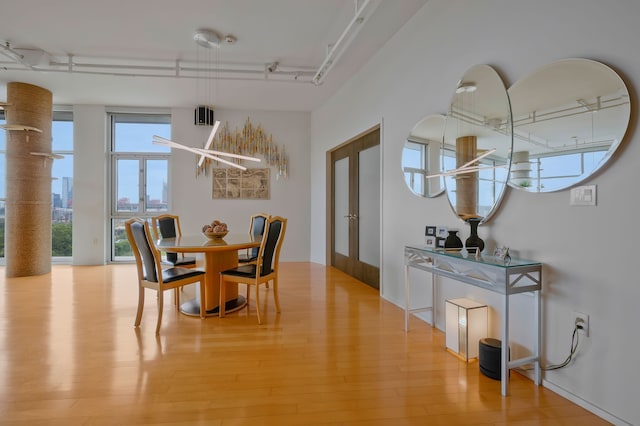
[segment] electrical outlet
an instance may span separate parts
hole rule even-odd
[[[582,313],[574,311],[572,314],[572,327],[578,326],[578,333],[584,334],[587,337],[589,337],[589,315]]]

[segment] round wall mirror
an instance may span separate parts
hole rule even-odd
[[[498,207],[507,185],[512,147],[512,125],[510,105],[506,89],[500,77],[494,69],[487,65],[476,65],[468,70],[459,82],[452,99],[446,119],[441,169],[445,179],[445,188],[451,206],[458,217],[465,221],[473,219],[481,223],[487,221]]]
[[[513,133],[514,147],[509,185],[515,188],[531,192],[550,192],[568,188],[585,180],[605,164],[622,141],[629,123],[630,113],[630,99],[626,86],[618,74],[605,65],[595,61],[583,59],[566,59],[544,66],[519,81],[508,90],[513,112]]]
[[[440,195],[444,190],[444,178],[440,176],[441,150],[443,138],[445,119],[444,115],[429,115],[416,124],[405,142],[402,153],[402,169],[406,185],[412,193],[421,197],[434,197]],[[430,175],[438,175],[431,179]]]

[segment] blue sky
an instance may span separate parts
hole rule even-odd
[[[170,125],[151,123],[142,124],[118,123],[116,131],[117,148],[127,152],[169,152],[168,148],[151,144],[153,134],[170,139]],[[73,150],[73,121],[54,121],[52,128],[52,150],[65,156],[65,158],[53,161],[52,176],[59,178],[52,181],[52,193],[61,194],[63,177],[73,177],[73,159],[71,154]],[[147,189],[151,198],[162,199],[162,185],[166,175],[165,168],[151,167],[148,172],[149,179]],[[137,199],[138,195],[136,191],[137,171],[131,173],[121,173],[121,177],[132,184],[122,185],[123,191],[120,195],[128,197],[133,200]],[[0,155],[0,198],[6,198],[6,159],[5,155]],[[6,150],[6,138],[4,130],[0,130],[0,150],[3,154]],[[0,123],[5,123],[1,119]]]

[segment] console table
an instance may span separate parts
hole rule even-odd
[[[542,264],[538,262],[513,258],[507,265],[502,258],[490,256],[481,256],[476,258],[474,254],[466,254],[466,252],[455,252],[426,248],[417,246],[405,246],[404,253],[406,302],[405,309],[405,330],[408,330],[409,313],[432,310],[432,321],[430,325],[434,326],[437,311],[435,277],[437,275],[445,277],[488,290],[502,295],[501,334],[501,395],[508,395],[509,370],[527,364],[535,364],[534,381],[537,386],[541,381],[540,358],[541,334],[540,295],[542,280]],[[532,291],[535,301],[534,316],[532,324],[535,328],[535,340],[533,346],[533,355],[519,359],[509,360],[509,296]],[[410,309],[410,289],[409,268],[417,268],[431,273],[432,306]]]

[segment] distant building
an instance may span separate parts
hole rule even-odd
[[[73,202],[73,177],[62,177],[62,190],[61,199],[62,203],[61,207],[66,208],[72,208]]]
[[[52,196],[52,202],[53,208],[61,208],[62,206],[62,199],[60,194],[53,193]]]

